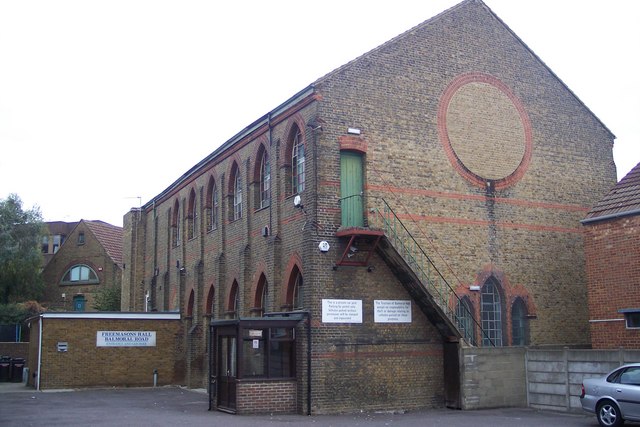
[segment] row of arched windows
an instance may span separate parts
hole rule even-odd
[[[297,266],[292,269],[285,294],[285,300],[280,308],[290,310],[299,310],[303,308],[303,278],[300,270]],[[249,310],[252,316],[261,316],[269,311],[273,311],[276,307],[271,307],[269,283],[264,273],[261,274],[255,289],[255,293],[252,297],[253,306]],[[234,280],[228,295],[228,299],[225,301],[223,317],[236,318],[240,316],[240,294],[238,281]],[[215,290],[212,284],[208,291],[205,304],[205,315],[212,316],[216,315],[215,304]],[[193,316],[194,305],[195,303],[194,291],[192,289],[188,299],[186,312],[187,316]]]
[[[509,325],[511,329],[511,345],[516,346],[529,345],[528,316],[527,304],[522,297],[516,297],[512,302],[507,312],[500,290],[500,284],[494,277],[490,277],[484,284],[480,290],[478,313],[476,307],[469,296],[465,296],[456,302],[455,314],[458,325],[467,341],[473,343],[478,342],[476,334],[481,334],[480,341],[483,346],[498,346],[509,345],[506,332]],[[478,323],[474,322],[474,318],[479,319]],[[510,313],[510,317],[506,318],[506,313]]]
[[[294,195],[303,192],[305,188],[305,145],[302,131],[297,124],[293,124],[291,130],[286,152],[288,165],[285,193],[289,195]],[[269,153],[264,143],[259,145],[256,160],[256,168],[254,179],[258,186],[254,205],[256,209],[262,209],[271,205],[271,163]],[[241,219],[244,214],[244,188],[241,170],[238,162],[233,161],[230,171],[228,192],[229,202],[229,210],[228,217],[230,222]],[[220,196],[216,181],[212,175],[207,184],[203,214],[205,215],[205,225],[208,232],[217,229],[221,220],[220,211]],[[186,239],[192,239],[198,235],[199,217],[198,197],[195,189],[191,189],[188,198],[186,209]],[[183,214],[179,200],[175,199],[170,224],[172,231],[173,247],[181,244],[183,236],[181,219]]]

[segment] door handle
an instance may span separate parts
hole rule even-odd
[[[622,389],[618,388],[617,387],[616,392],[621,393],[622,391]]]

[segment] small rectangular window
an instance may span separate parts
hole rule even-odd
[[[264,377],[266,372],[266,341],[261,339],[243,339],[243,354],[242,358],[243,374],[246,377]]]
[[[54,254],[57,253],[57,252],[59,248],[62,243],[62,236],[60,235],[54,235],[53,238],[53,246],[52,250]]]
[[[640,311],[636,312],[628,312],[624,313],[627,328],[640,328]]]
[[[269,377],[295,377],[295,345],[293,341],[271,341],[270,346]]]
[[[84,232],[80,232],[78,235],[77,242],[78,245],[83,245],[85,242],[85,237]]]

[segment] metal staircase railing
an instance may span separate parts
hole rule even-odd
[[[431,259],[425,252],[407,228],[402,222],[384,198],[370,198],[369,200],[380,200],[383,206],[374,208],[370,212],[374,214],[369,216],[370,227],[380,228],[394,248],[418,278],[423,288],[433,299],[442,311],[458,329],[464,339],[471,345],[477,345],[474,332],[469,330],[468,320],[473,319],[473,324],[485,339],[493,345],[493,341],[487,336],[473,314],[461,300]],[[449,301],[454,301],[454,308],[450,307]],[[457,313],[455,307],[459,307]]]

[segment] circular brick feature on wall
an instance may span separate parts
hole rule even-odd
[[[499,189],[512,185],[522,177],[530,162],[532,147],[531,123],[521,102],[506,85],[493,76],[480,73],[470,73],[461,75],[454,79],[445,90],[440,101],[438,112],[438,126],[440,138],[449,159],[456,170],[466,179],[476,185],[484,187],[490,182],[494,188]]]

